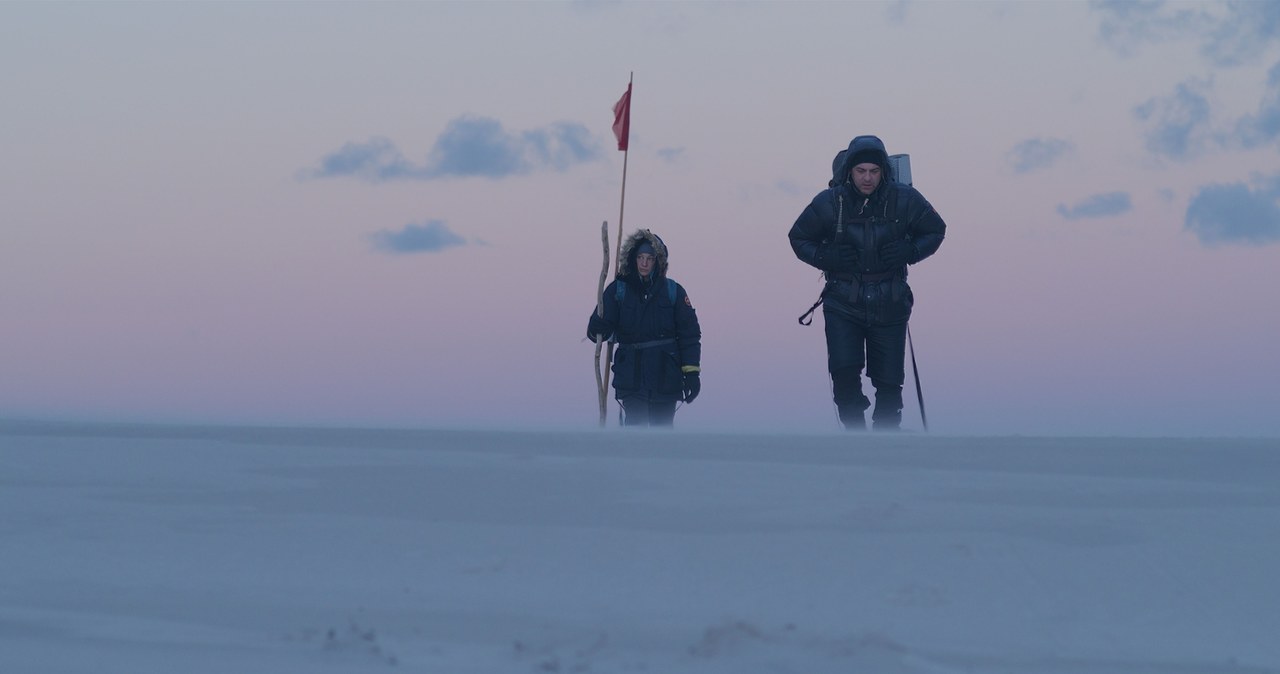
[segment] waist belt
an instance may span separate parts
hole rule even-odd
[[[644,349],[676,343],[676,338],[666,338],[662,339],[633,343],[620,343],[618,348]]]
[[[843,272],[828,273],[828,277],[839,280],[864,283],[869,283],[887,280],[899,274],[899,270],[894,270],[889,272],[858,274]]]

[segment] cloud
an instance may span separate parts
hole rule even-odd
[[[1201,189],[1188,205],[1184,228],[1194,233],[1202,244],[1209,245],[1230,244],[1261,245],[1280,242],[1280,174],[1267,179],[1257,180],[1252,188],[1244,183],[1210,185]]]
[[[1237,121],[1235,128],[1234,142],[1244,148],[1251,149],[1270,143],[1280,136],[1280,61],[1270,69],[1268,75],[1267,90],[1256,114],[1246,116]]]
[[[1252,0],[1221,2],[1192,7],[1185,3],[1172,3],[1159,0],[1104,0],[1091,3],[1092,8],[1100,14],[1099,33],[1102,40],[1118,53],[1129,56],[1145,44],[1187,39],[1199,41],[1201,53],[1211,65],[1225,67],[1241,65],[1257,58],[1273,43],[1280,42],[1280,2]]]
[[[524,132],[522,136],[527,154],[531,154],[533,166],[546,166],[558,171],[564,171],[576,164],[588,162],[602,156],[599,145],[595,143],[585,126],[575,123],[557,122],[546,129]]]
[[[1130,194],[1122,192],[1113,192],[1092,196],[1070,207],[1064,204],[1059,204],[1056,211],[1063,217],[1069,220],[1074,220],[1084,218],[1096,218],[1117,215],[1128,211],[1132,209]]]
[[[413,176],[416,170],[395,147],[390,140],[383,138],[374,138],[364,143],[348,143],[338,150],[323,158],[319,169],[308,173],[310,177],[358,176],[373,182]]]
[[[1198,155],[1208,135],[1210,108],[1208,100],[1201,91],[1208,84],[1189,81],[1179,84],[1172,95],[1162,98],[1153,98],[1136,107],[1133,112],[1136,119],[1149,124],[1145,135],[1145,146],[1153,153],[1175,159],[1188,159]]]
[[[1208,25],[1202,52],[1215,65],[1230,66],[1250,62],[1261,54],[1271,43],[1280,42],[1280,2],[1250,0],[1238,1],[1223,4],[1228,14],[1217,22]]]
[[[1134,108],[1133,115],[1141,122],[1146,124],[1145,145],[1153,154],[1175,160],[1195,159],[1208,150],[1240,149],[1249,150],[1271,144],[1280,138],[1280,61],[1268,71],[1263,94],[1255,113],[1215,124],[1211,120],[1210,101],[1205,93],[1212,83],[1201,81],[1189,81],[1179,84],[1171,95],[1151,99]]]
[[[659,158],[668,163],[674,163],[683,158],[686,148],[680,147],[678,148],[662,148],[657,151]]]
[[[505,132],[498,121],[481,117],[463,117],[450,122],[429,153],[427,165],[420,172],[420,177],[429,178],[448,176],[466,177],[477,176],[497,178],[530,172],[532,166],[525,156],[522,140]]]
[[[802,188],[794,182],[787,180],[780,180],[774,183],[774,187],[781,193],[790,197],[805,197],[810,196],[817,190],[813,187],[806,189]]]
[[[304,173],[308,178],[355,177],[371,182],[406,179],[429,180],[456,177],[482,177],[497,179],[544,170],[562,172],[578,164],[590,162],[603,156],[600,144],[581,123],[560,122],[515,134],[507,132],[497,120],[478,116],[464,116],[451,121],[436,141],[423,164],[414,164],[387,138],[375,138],[363,143],[350,143],[321,159],[320,168]]]
[[[906,23],[907,14],[909,7],[912,3],[911,0],[896,0],[887,7],[887,18],[891,24],[900,25]]]
[[[466,241],[449,229],[442,220],[430,220],[423,224],[408,224],[399,231],[385,230],[374,233],[369,236],[376,250],[396,254],[438,252],[451,247],[465,245]]]
[[[1068,141],[1054,138],[1044,139],[1034,138],[1018,142],[1006,155],[1016,173],[1025,173],[1038,169],[1050,167],[1059,159],[1073,151],[1074,145]]]
[[[1198,12],[1183,8],[1166,12],[1167,4],[1161,0],[1094,0],[1090,6],[1100,14],[1099,33],[1103,41],[1119,53],[1126,55],[1132,54],[1144,43],[1160,42],[1193,34],[1205,20],[1203,12]]]
[[[1204,3],[1167,2],[1163,0],[1094,0],[1090,5],[1099,17],[1099,37],[1119,53],[1128,55],[1149,44],[1177,41],[1198,42],[1200,54],[1212,68],[1226,68],[1254,64],[1280,43],[1280,1],[1234,0]],[[1146,124],[1145,145],[1155,155],[1176,160],[1194,159],[1210,149],[1253,149],[1275,142],[1280,136],[1280,63],[1269,71],[1267,87],[1255,113],[1210,123],[1209,83],[1189,81],[1179,85],[1172,95],[1151,99],[1134,109],[1135,116]]]

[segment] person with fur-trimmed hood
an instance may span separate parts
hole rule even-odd
[[[874,430],[896,430],[900,427],[907,323],[915,300],[907,281],[907,266],[925,260],[939,249],[945,234],[945,223],[925,198],[912,187],[895,181],[884,144],[876,135],[856,136],[838,160],[831,186],[817,195],[799,216],[788,235],[797,258],[823,271],[827,281],[822,294],[829,369],[838,416],[846,429],[866,429],[864,413],[871,404],[862,389],[861,374],[864,366],[875,390]]]
[[[627,238],[621,247],[617,277],[603,291],[603,317],[593,310],[587,328],[588,339],[614,339],[617,343],[612,366],[615,396],[623,410],[623,424],[629,426],[671,426],[678,402],[691,403],[700,392],[700,328],[696,313],[684,288],[667,276],[668,250],[661,238],[646,229],[640,229]]]

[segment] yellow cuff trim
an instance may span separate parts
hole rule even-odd
[[[681,368],[682,373],[700,372],[700,367],[695,365],[688,365]]]

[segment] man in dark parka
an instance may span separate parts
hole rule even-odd
[[[684,287],[667,277],[668,251],[663,241],[647,229],[635,231],[622,245],[617,276],[603,291],[603,318],[592,311],[587,330],[588,339],[614,338],[617,343],[612,368],[615,396],[623,410],[623,424],[629,426],[671,426],[678,401],[691,403],[700,391],[700,328],[695,311]]]
[[[907,265],[920,262],[938,250],[945,235],[945,223],[925,198],[911,186],[895,182],[883,142],[877,136],[858,136],[852,140],[835,172],[832,186],[817,195],[801,214],[789,232],[790,243],[797,258],[823,271],[827,281],[822,294],[829,369],[839,418],[847,429],[866,429],[864,413],[871,403],[862,390],[861,374],[864,366],[875,390],[873,429],[898,430],[901,420],[906,330],[915,297],[907,283]]]

